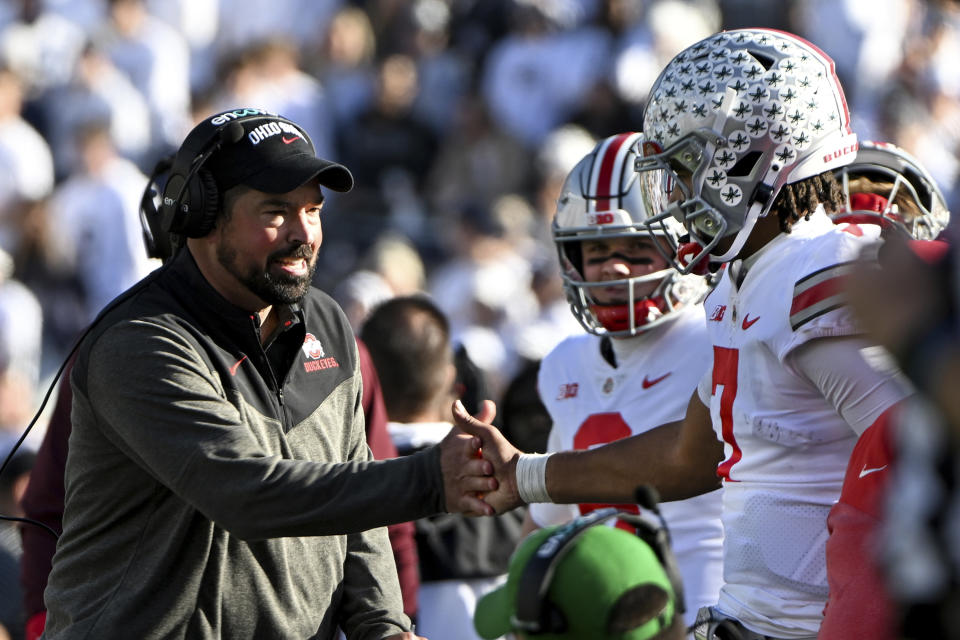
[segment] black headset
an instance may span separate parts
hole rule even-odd
[[[280,116],[258,109],[238,109],[213,116],[194,128],[187,136],[172,159],[164,159],[158,163],[149,179],[141,201],[141,220],[148,252],[153,257],[166,258],[171,253],[169,234],[192,238],[203,237],[211,231],[222,203],[217,183],[212,172],[204,166],[214,154],[225,145],[236,144],[245,134],[243,122],[253,119],[267,119],[284,122],[296,128],[312,147],[312,142],[300,126]],[[156,187],[158,179],[169,172],[163,189]],[[154,198],[158,193],[162,194],[159,208],[154,205]]]
[[[589,528],[617,517],[635,528],[636,535],[651,547],[663,568],[674,593],[675,616],[681,616],[685,610],[682,581],[672,549],[669,531],[667,525],[658,508],[658,495],[652,487],[642,485],[636,489],[635,497],[637,504],[656,515],[656,520],[612,507],[595,510],[575,521],[544,540],[528,561],[518,582],[516,612],[511,620],[513,626],[529,635],[564,633],[568,628],[567,620],[562,610],[549,600],[548,595],[554,574],[562,559],[574,546],[573,542]]]

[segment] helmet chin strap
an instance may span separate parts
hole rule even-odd
[[[764,205],[758,202],[754,202],[750,207],[748,211],[743,225],[734,238],[733,242],[726,252],[718,256],[711,254],[711,258],[715,261],[722,262],[728,262],[734,260],[738,255],[751,234],[756,223],[764,209]]]

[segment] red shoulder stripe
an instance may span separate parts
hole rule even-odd
[[[853,263],[849,262],[831,266],[804,277],[795,284],[790,314],[791,329],[795,330],[811,320],[843,305],[844,301],[843,287],[845,278],[849,273]]]

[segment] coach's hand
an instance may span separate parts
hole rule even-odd
[[[495,404],[487,399],[481,412],[475,417],[468,414],[461,403],[455,402],[453,409],[454,421],[457,428],[479,439],[483,458],[491,464],[493,474],[496,479],[496,487],[483,495],[483,501],[498,513],[508,511],[524,504],[517,491],[516,482],[516,463],[521,452],[508,441],[497,428],[490,424],[495,414]]]
[[[481,439],[465,432],[455,426],[440,444],[441,452],[441,467],[444,483],[446,510],[452,513],[462,513],[473,516],[493,515],[495,510],[480,497],[497,488],[497,481],[493,476],[494,466],[480,456]],[[482,412],[478,415],[480,419],[492,420],[494,414]]]

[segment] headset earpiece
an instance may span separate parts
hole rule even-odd
[[[156,199],[162,190],[157,182],[159,178],[169,172],[172,166],[173,157],[171,156],[158,161],[149,177],[141,198],[140,211],[139,211],[145,249],[149,258],[158,258],[165,262],[174,254],[174,248],[170,235],[165,229],[161,219],[161,213],[156,204]]]
[[[182,233],[188,237],[202,237],[206,235],[213,229],[220,205],[220,195],[216,181],[212,173],[205,169],[200,169],[197,173],[194,183],[195,187],[190,189],[192,203],[190,207],[192,214],[187,229]]]
[[[220,205],[218,186],[212,173],[204,167],[209,158],[224,145],[238,142],[244,135],[244,128],[241,122],[248,119],[269,117],[275,119],[282,119],[262,112],[257,112],[209,129],[197,128],[185,140],[173,160],[170,176],[163,191],[159,217],[163,228],[166,232],[193,238],[203,237],[213,228]]]

